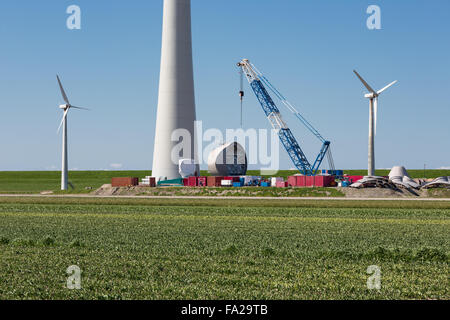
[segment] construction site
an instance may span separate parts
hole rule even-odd
[[[5,47],[1,49],[5,62],[2,100],[4,137],[2,167],[24,171],[0,170],[0,300],[112,301],[106,306],[113,311],[113,301],[141,301],[144,310],[164,314],[165,318],[288,318],[314,300],[311,310],[318,311],[316,301],[387,300],[449,300],[448,277],[450,270],[450,175],[448,141],[448,61],[447,51],[449,1],[411,1],[406,5],[397,1],[382,1],[384,28],[370,30],[366,24],[382,13],[360,1],[192,1],[195,21],[191,22],[191,0],[81,2],[83,30],[56,30],[64,12],[61,1],[18,1],[3,1]],[[192,32],[197,44],[193,54]],[[69,21],[76,19],[69,9]]]
[[[404,167],[393,167],[388,176],[370,177],[343,174],[339,175],[333,175],[325,172],[314,176],[296,175],[286,177],[236,176],[205,176],[182,178],[157,183],[154,177],[146,177],[142,179],[128,177],[113,178],[110,184],[105,184],[100,188],[94,191],[93,194],[100,195],[128,195],[191,196],[243,196],[256,197],[260,196],[291,197],[301,196],[330,197],[342,196],[350,198],[417,198],[440,197],[449,196],[446,190],[450,190],[450,182],[448,177],[430,178],[411,178]]]
[[[130,187],[186,187],[190,188],[203,187],[224,187],[233,188],[254,187],[295,188],[324,188],[331,187],[361,189],[390,189],[393,196],[404,194],[401,190],[406,190],[408,195],[417,196],[424,195],[418,191],[433,188],[450,188],[450,180],[447,176],[430,179],[421,178],[412,179],[403,166],[394,166],[387,176],[375,176],[375,142],[379,95],[398,82],[392,82],[376,92],[355,69],[355,74],[369,92],[363,96],[369,99],[369,121],[368,166],[367,175],[350,175],[341,170],[336,169],[331,151],[332,142],[324,138],[318,131],[248,59],[244,59],[237,64],[240,70],[241,84],[239,94],[241,106],[241,128],[242,126],[242,105],[245,94],[243,80],[246,78],[272,128],[276,132],[281,143],[298,173],[285,178],[274,175],[269,177],[247,175],[248,157],[244,146],[235,141],[230,141],[218,147],[208,155],[208,176],[200,176],[199,164],[193,159],[179,157],[177,164],[169,160],[172,151],[169,147],[172,142],[161,143],[160,136],[169,137],[168,128],[176,129],[171,117],[175,114],[182,113],[186,122],[184,127],[192,130],[195,108],[190,104],[191,113],[186,115],[186,110],[177,110],[178,105],[166,104],[165,91],[160,99],[161,109],[158,113],[154,157],[154,171],[152,176],[147,176],[140,181],[137,177],[121,178],[112,178],[111,188]],[[313,163],[309,161],[297,139],[284,119],[275,101],[279,101],[321,144],[320,150]],[[166,76],[162,68],[161,77],[163,82]],[[192,147],[188,154],[197,153]],[[321,169],[326,161],[328,169]],[[107,184],[103,189],[108,188]]]
[[[141,177],[118,177],[111,180],[111,188],[124,187],[189,187],[227,187],[231,188],[254,187],[296,188],[309,187],[331,187],[361,189],[371,188],[396,190],[405,189],[413,195],[418,191],[433,188],[450,188],[450,179],[447,175],[429,181],[425,177],[412,179],[403,165],[394,167],[387,176],[376,176],[375,143],[380,95],[395,85],[398,81],[391,82],[377,91],[354,69],[355,81],[361,82],[366,91],[363,96],[369,100],[368,142],[367,175],[352,175],[336,168],[331,148],[334,143],[332,139],[326,138],[312,124],[249,59],[243,59],[236,64],[240,75],[240,88],[236,98],[240,98],[240,129],[247,129],[243,124],[243,103],[246,96],[245,79],[269,124],[267,127],[275,133],[293,167],[296,171],[290,176],[282,177],[275,175],[247,175],[249,157],[254,157],[251,148],[234,140],[224,141],[209,153],[207,162],[208,168],[207,174],[202,176],[198,156],[204,152],[196,147],[195,123],[197,118],[196,110],[192,46],[190,1],[164,1],[161,59],[158,97],[151,176]],[[64,112],[58,131],[62,128],[62,151],[61,190],[66,191],[71,187],[68,174],[68,146],[67,129],[68,113],[70,109],[87,109],[70,103],[59,76],[56,77],[64,103],[58,107]],[[319,152],[311,159],[304,153],[307,136],[294,134],[295,130],[290,129],[301,126],[320,146]],[[283,115],[285,111],[296,123],[288,123]],[[278,150],[271,150],[269,157],[278,157]],[[174,140],[180,131],[187,135]],[[179,149],[180,142],[184,145]]]

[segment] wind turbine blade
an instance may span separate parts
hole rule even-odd
[[[375,97],[374,102],[374,130],[376,136],[377,133],[377,126],[378,110],[378,97]]]
[[[390,87],[397,83],[398,81],[396,80],[377,92],[377,94],[380,94],[386,90]]]
[[[372,93],[376,94],[375,90],[373,90],[370,86],[359,74],[356,70],[353,70],[353,71],[360,80],[368,90]]]
[[[91,110],[87,108],[74,106],[70,105],[70,108],[73,108],[85,110]]]
[[[57,78],[60,89],[62,95],[65,102],[70,105],[70,103],[64,90],[62,84],[58,75],[56,76]]]
[[[64,121],[67,116],[67,115],[69,108],[67,108],[64,113],[63,117],[57,131],[58,134]]]

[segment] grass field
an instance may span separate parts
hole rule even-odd
[[[0,172],[0,193],[38,193],[44,190],[50,190],[55,191],[60,189],[61,172],[45,171],[38,171],[34,172],[30,171],[25,171],[23,172]],[[75,187],[75,192],[90,192],[85,190],[85,187],[98,188],[104,184],[111,183],[111,178],[118,176],[134,176],[143,177],[150,175],[150,171],[71,171],[69,174],[69,180]]]
[[[34,172],[27,171],[23,172],[0,172],[0,193],[38,193],[45,190],[56,191],[60,189],[60,172],[44,171]],[[95,189],[99,188],[104,184],[110,183],[112,177],[125,177],[130,176],[142,178],[146,176],[151,175],[151,171],[71,171],[69,174],[69,180],[74,186],[76,190],[70,190],[70,193],[86,193],[92,191],[84,189],[87,187]],[[435,178],[441,176],[450,176],[450,170],[427,170],[425,174],[426,178]],[[409,170],[409,174],[414,178],[422,178],[424,174],[423,170]],[[276,175],[280,177],[285,177],[296,174],[296,171],[288,170],[282,170]],[[363,170],[346,170],[345,173],[352,175],[363,175],[367,173]],[[389,170],[380,170],[375,173],[378,175],[387,175]],[[248,175],[260,175],[260,171],[249,171]],[[208,175],[207,171],[202,173],[204,176]]]
[[[292,299],[448,299],[449,249],[450,202],[366,201],[308,201],[172,199],[114,199],[0,198],[0,299]],[[69,265],[78,265],[82,270],[82,290],[71,290],[65,288],[67,276],[66,270]],[[381,267],[381,290],[368,290],[366,286],[368,275],[366,271],[371,264]]]

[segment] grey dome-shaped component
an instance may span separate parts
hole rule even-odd
[[[186,178],[192,176],[196,176],[198,175],[197,168],[198,170],[198,166],[195,161],[196,160],[190,159],[183,159],[179,160],[179,172],[182,178]]]
[[[401,166],[396,166],[391,169],[391,170],[389,174],[389,180],[393,183],[399,187],[410,188],[418,189],[421,186],[417,182],[410,178],[410,177],[405,167]]]
[[[406,176],[407,177],[409,177],[409,175],[405,167],[401,166],[394,166],[391,170],[389,174],[389,177],[391,180],[395,178],[393,177],[400,177],[401,179]]]
[[[245,175],[247,171],[247,166],[248,166],[246,154],[244,149],[239,143],[235,142],[230,142],[232,143],[227,143],[212,151],[208,158],[208,170],[211,175],[216,176],[234,176]]]

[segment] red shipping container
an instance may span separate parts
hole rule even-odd
[[[364,176],[346,176],[351,183],[354,183],[361,179],[363,179]]]
[[[111,181],[112,188],[113,187],[124,187],[135,186],[139,185],[139,179],[134,177],[113,177]]]
[[[313,176],[307,176],[305,177],[306,179],[306,187],[314,187],[315,183],[315,177]]]
[[[221,181],[224,180],[224,177],[210,176],[208,177],[207,178],[207,186],[210,187],[220,187],[221,185]]]
[[[331,186],[331,184],[335,179],[335,177],[333,176],[323,176],[317,175],[319,176],[315,176],[314,182],[314,186],[319,187],[327,187]]]
[[[197,177],[188,177],[188,186],[191,187],[196,187],[197,185]]]
[[[240,177],[236,176],[237,177],[228,176],[230,177],[224,177],[223,180],[230,180],[234,182],[240,182]]]
[[[207,177],[198,177],[197,180],[197,186],[202,187],[206,187],[207,185]]]
[[[150,177],[149,180],[149,186],[152,187],[156,187],[156,178],[154,177]]]
[[[288,186],[292,186],[293,187],[297,186],[297,177],[295,176],[289,176],[288,179]]]
[[[297,182],[296,186],[299,187],[305,187],[306,185],[306,176],[296,176]]]
[[[188,178],[184,178],[183,180],[183,184],[184,186],[188,186],[188,180],[189,182]]]
[[[284,188],[288,186],[288,182],[283,182],[279,181],[276,183],[276,187],[279,188]]]

